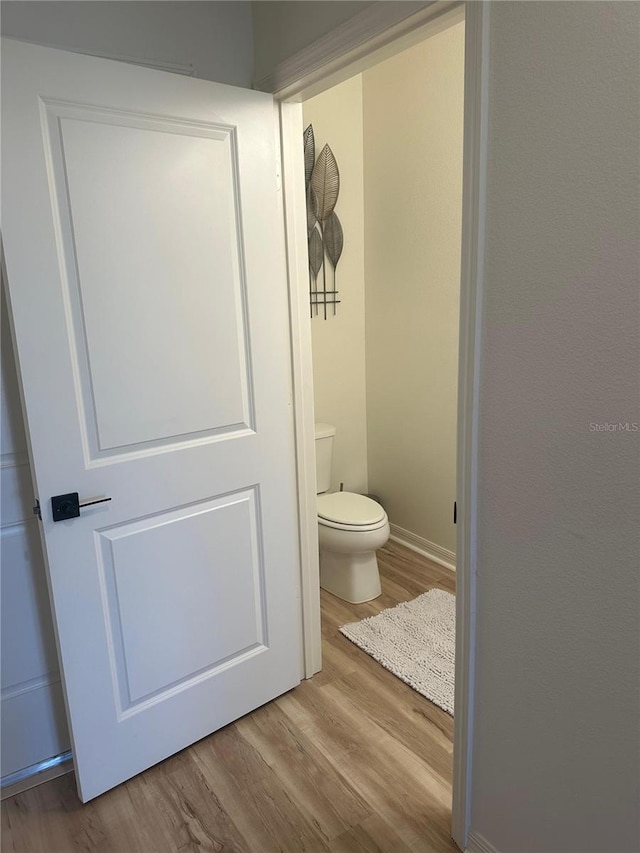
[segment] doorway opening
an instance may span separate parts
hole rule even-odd
[[[317,513],[316,508],[312,349],[308,291],[307,219],[304,201],[304,167],[301,140],[305,125],[301,101],[315,96],[411,46],[464,20],[464,119],[462,227],[460,283],[460,331],[459,335],[456,478],[457,523],[456,530],[456,639],[453,798],[451,835],[463,850],[467,843],[470,811],[474,678],[476,523],[477,507],[477,451],[480,324],[483,282],[483,249],[485,237],[485,211],[488,50],[488,8],[483,4],[442,3],[421,10],[400,23],[390,21],[384,29],[372,22],[367,39],[364,12],[357,31],[340,33],[340,39],[322,39],[290,66],[284,65],[258,85],[280,99],[282,156],[293,344],[301,544],[304,674],[308,677],[321,668]]]
[[[438,32],[309,99],[302,104],[307,158],[316,163],[316,185],[326,170],[327,145],[340,173],[337,200],[329,199],[315,220],[309,187],[310,312],[315,422],[336,426],[329,491],[374,496],[390,521],[390,540],[377,552],[381,590],[345,592],[330,573],[320,526],[321,607],[326,679],[354,678],[366,696],[366,677],[375,679],[375,689],[388,697],[419,743],[432,743],[436,759],[428,768],[438,783],[438,796],[451,796],[453,721],[453,629],[450,634],[451,658],[439,661],[443,682],[432,689],[429,700],[405,687],[348,642],[338,629],[420,597],[426,607],[433,597],[423,595],[430,590],[445,591],[448,599],[455,590],[455,532],[453,513],[456,490],[456,458],[464,97],[464,20],[457,19]],[[414,654],[403,660],[391,645],[372,652],[403,680],[424,686]],[[382,703],[361,708],[368,721],[385,729],[390,707]],[[337,215],[343,240],[337,256],[328,232]],[[312,251],[324,240],[327,245],[315,260]],[[409,609],[399,608],[397,619],[412,617]],[[363,572],[361,562],[343,571]],[[428,635],[416,637],[416,646],[428,641]],[[418,758],[414,785],[420,784]]]

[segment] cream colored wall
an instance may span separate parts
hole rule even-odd
[[[458,342],[462,176],[464,23],[460,23],[371,69],[363,74],[364,128],[367,409],[369,489],[381,497],[392,523],[448,551],[455,552],[455,529],[451,518],[455,494]]]
[[[315,420],[331,423],[337,427],[331,488],[337,489],[341,481],[347,490],[366,492],[368,487],[366,437],[365,320],[364,287],[363,164],[362,76],[357,76],[304,103],[305,126],[313,123],[317,154],[327,142],[336,157],[341,177],[341,186],[336,211],[342,223],[345,237],[343,254],[338,264],[337,279],[340,303],[335,317],[328,308],[328,319],[324,320],[321,313],[311,319],[314,375]]]

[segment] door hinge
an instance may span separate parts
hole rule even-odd
[[[33,507],[33,514],[39,518],[41,520],[42,520],[41,509],[39,499],[35,499],[35,504]]]
[[[453,523],[456,524],[457,522],[457,501],[454,501],[453,508]]]

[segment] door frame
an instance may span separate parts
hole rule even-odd
[[[315,467],[315,449],[311,333],[307,303],[308,269],[302,140],[302,101],[464,19],[465,35],[463,185],[457,445],[457,539],[456,650],[452,838],[463,851],[467,847],[470,827],[475,668],[478,472],[478,435],[480,392],[481,324],[485,249],[489,48],[489,3],[443,0],[429,3],[400,4],[375,4],[275,68],[273,73],[257,82],[255,87],[271,92],[279,103],[285,227],[289,280],[301,563],[301,601],[303,648],[303,675],[308,678],[321,668],[321,649]]]

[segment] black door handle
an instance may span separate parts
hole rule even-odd
[[[111,501],[111,497],[101,498],[80,503],[79,497],[79,493],[69,493],[51,497],[53,521],[55,522],[72,519],[80,516],[80,508],[90,506],[101,503]]]

